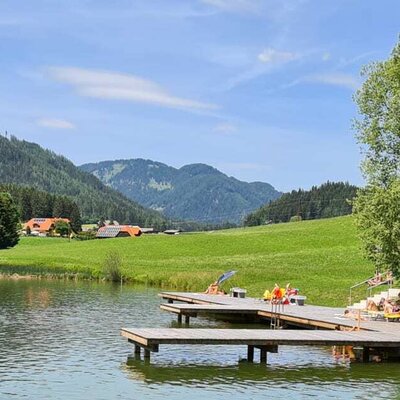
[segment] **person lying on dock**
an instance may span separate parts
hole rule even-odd
[[[346,309],[343,315],[347,318],[353,319],[356,320],[365,321],[365,319],[361,314],[360,312],[354,312],[350,310]]]
[[[377,271],[376,270],[375,276],[367,281],[369,286],[374,286],[379,284],[383,282],[383,277],[381,273]]]

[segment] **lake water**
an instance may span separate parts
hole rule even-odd
[[[280,347],[279,354],[268,354],[268,365],[250,364],[240,361],[246,354],[246,346],[160,346],[160,352],[152,355],[151,364],[140,361],[128,361],[128,357],[133,351],[133,346],[118,334],[121,327],[166,327],[175,326],[176,317],[160,310],[157,290],[137,287],[85,282],[2,280],[0,284],[0,399],[166,399],[265,399],[270,397],[292,399],[400,399],[400,364],[355,364],[333,359],[328,348]],[[216,327],[233,328],[241,326],[199,318],[191,320],[191,327]]]

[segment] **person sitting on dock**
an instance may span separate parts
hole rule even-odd
[[[272,291],[271,302],[274,303],[279,303],[281,300],[283,296],[282,290],[281,289],[277,283],[275,283],[274,288]]]
[[[285,295],[288,297],[295,295],[299,294],[298,293],[298,289],[292,288],[289,282],[286,286],[286,291]]]
[[[220,290],[220,287],[217,281],[216,281],[211,284],[210,284],[204,293],[206,294],[217,295],[223,295],[227,294],[224,292],[226,291]]]
[[[271,301],[272,299],[272,293],[267,289],[266,289],[263,295],[263,300],[267,302]]]
[[[385,315],[388,314],[393,314],[391,313],[395,312],[395,305],[389,300],[385,300],[384,307],[384,309],[383,310]]]
[[[379,307],[373,300],[369,300],[367,303],[367,308],[366,306],[367,311],[371,311],[375,312],[379,311]]]
[[[393,284],[393,275],[392,271],[389,270],[386,274],[386,281],[391,284],[392,282]]]

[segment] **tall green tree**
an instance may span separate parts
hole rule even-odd
[[[371,260],[379,270],[391,269],[396,275],[400,270],[400,180],[395,180],[386,188],[378,186],[370,186],[365,189],[360,191],[354,205],[354,211],[356,215],[356,222],[359,229],[359,235],[364,245],[367,258]]]
[[[66,236],[69,234],[70,228],[69,223],[61,220],[55,223],[54,231],[58,234],[62,236]]]
[[[361,116],[355,123],[358,140],[362,147],[364,158],[362,165],[362,170],[367,183],[366,188],[359,191],[354,203],[354,211],[360,237],[363,243],[366,256],[374,262],[379,269],[390,269],[395,275],[400,276],[400,208],[399,204],[400,186],[400,43],[398,43],[387,60],[373,63],[363,69],[362,74],[365,78],[363,85],[356,93],[355,98]]]
[[[19,215],[16,206],[15,206],[11,197],[8,193],[0,192],[0,249],[4,249],[15,246],[19,240],[18,230],[19,226]]]

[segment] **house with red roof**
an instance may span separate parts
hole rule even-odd
[[[54,230],[56,223],[60,221],[65,222],[69,224],[71,220],[64,218],[33,218],[25,223],[23,228],[25,231],[29,231],[34,234],[41,235],[47,235],[51,234]]]
[[[98,238],[105,238],[126,237],[136,237],[142,234],[141,228],[139,226],[123,225],[107,225],[98,229],[96,236]]]

